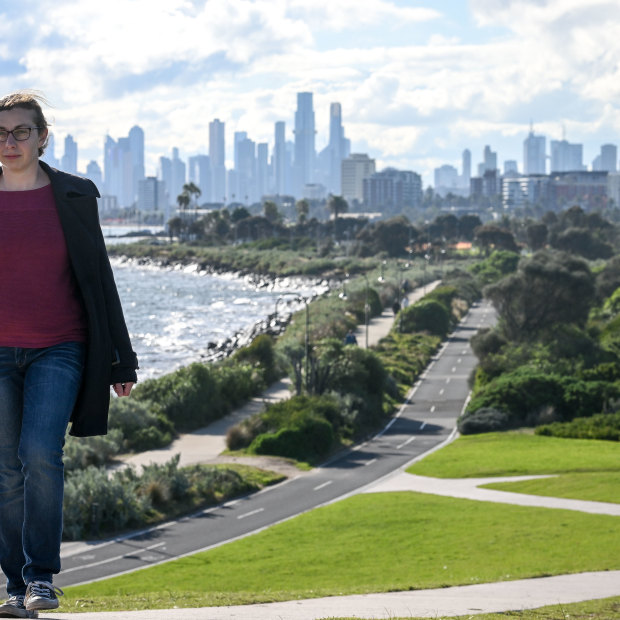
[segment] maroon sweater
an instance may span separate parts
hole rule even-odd
[[[0,191],[0,346],[31,348],[40,348],[71,341],[86,342],[87,328],[85,315],[71,268],[63,232],[56,209],[51,184],[38,189],[25,191]]]

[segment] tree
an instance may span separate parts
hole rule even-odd
[[[196,211],[197,208],[197,200],[201,193],[201,189],[192,182],[190,182],[183,185],[183,193],[186,194],[190,198],[190,202],[193,206]]]
[[[526,228],[526,236],[528,245],[534,252],[542,249],[547,241],[548,231],[547,226],[541,222],[535,222],[529,224]]]
[[[488,224],[478,227],[475,231],[475,243],[484,249],[485,255],[489,255],[491,249],[501,249],[514,252],[518,252],[518,248],[516,244],[512,233],[504,228],[492,224]]]
[[[305,223],[307,219],[309,213],[310,207],[309,202],[305,199],[301,199],[296,202],[297,220],[300,225]]]
[[[347,212],[349,206],[347,201],[341,196],[335,196],[330,194],[327,203],[328,211],[333,215],[334,219],[334,227],[336,239],[338,238],[338,216],[343,213]]]
[[[263,204],[263,210],[264,216],[269,222],[274,223],[278,222],[281,219],[278,210],[276,203],[272,201],[265,201]]]
[[[499,315],[499,325],[506,339],[517,341],[532,341],[537,339],[542,332],[561,323],[584,327],[594,296],[594,277],[585,261],[557,251],[544,250],[535,254],[531,259],[521,259],[516,273],[510,275],[485,289],[485,295],[491,300]]]

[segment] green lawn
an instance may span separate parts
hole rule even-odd
[[[521,475],[554,474],[589,472],[620,472],[620,446],[618,442],[561,438],[538,436],[524,432],[508,432],[463,436],[442,449],[433,453],[406,470],[410,473],[440,478],[460,478]]]
[[[67,588],[62,609],[98,610],[227,605],[370,592],[380,592],[488,582],[549,575],[620,568],[620,522],[613,517],[566,511],[495,504],[403,492],[358,495],[275,526],[250,537],[189,557],[112,579],[83,586]]]
[[[552,478],[517,482],[494,483],[482,486],[487,488],[527,494],[573,499],[616,503],[620,503],[620,472],[608,472],[604,473],[578,473],[561,475]]]

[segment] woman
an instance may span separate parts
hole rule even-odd
[[[47,144],[48,125],[41,108],[42,97],[26,92],[19,92],[0,98],[0,340],[0,566],[7,578],[8,601],[0,606],[0,616],[35,617],[36,610],[57,608],[61,591],[52,584],[53,575],[60,571],[60,546],[62,533],[63,475],[62,451],[68,423],[73,436],[105,435],[111,385],[118,396],[129,396],[136,379],[137,359],[131,345],[98,220],[97,200],[99,193],[91,181],[52,169],[39,159]]]

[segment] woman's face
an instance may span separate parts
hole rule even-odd
[[[31,130],[30,136],[27,140],[17,141],[11,133],[5,142],[0,142],[0,162],[6,172],[21,172],[34,169],[38,166],[38,149],[44,143],[47,136],[47,128]],[[14,109],[0,111],[0,129],[11,131],[19,127],[35,128],[36,124],[34,120],[34,111],[22,108],[12,108]]]

